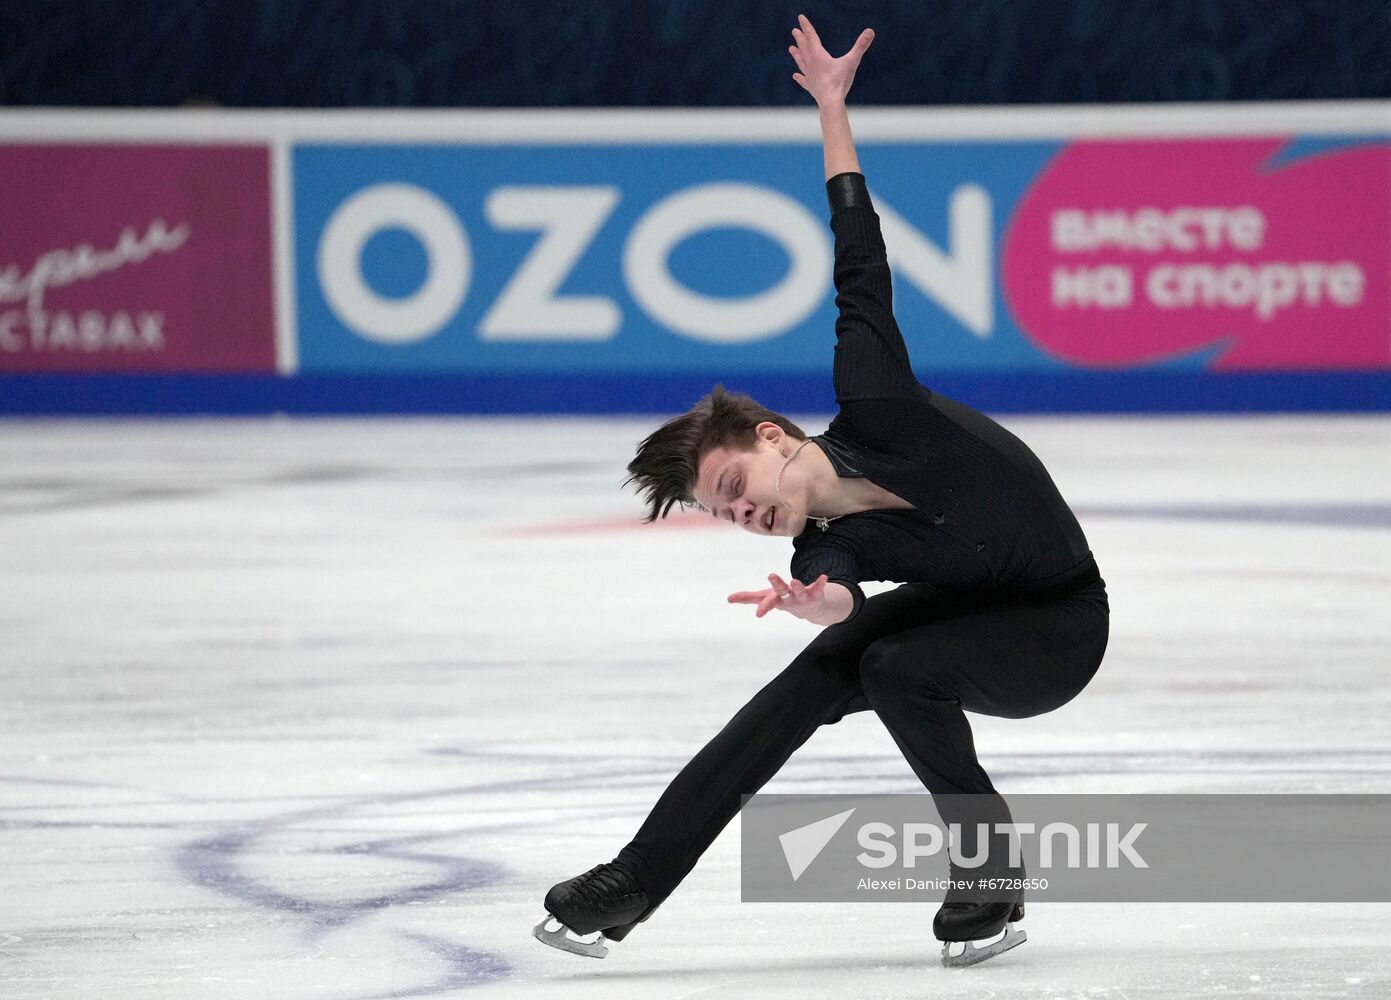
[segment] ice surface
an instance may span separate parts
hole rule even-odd
[[[740,904],[737,819],[661,911],[599,963],[549,950],[530,937],[546,887],[615,854],[676,770],[811,636],[814,626],[724,602],[786,566],[790,547],[693,516],[665,526],[641,526],[639,501],[617,489],[632,448],[652,420],[266,420],[0,422],[0,998],[106,998],[665,997],[1354,997],[1391,997],[1391,906],[1030,904],[1027,945],[974,970],[942,970],[925,905]],[[1080,516],[1109,587],[1113,617],[1108,657],[1088,691],[1056,713],[1021,722],[972,716],[981,757],[1002,791],[1391,791],[1391,417],[1006,418],[1044,460]],[[766,790],[833,792],[913,791],[920,787],[871,712],[820,731]]]

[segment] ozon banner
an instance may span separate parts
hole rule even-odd
[[[273,372],[275,368],[269,157],[267,145],[0,144],[0,188],[8,193],[0,235],[0,373],[202,373]]]
[[[828,370],[836,311],[820,147],[798,143],[728,145],[672,142],[660,144],[299,145],[293,155],[298,370],[306,372],[456,371],[482,373],[803,373]],[[1382,134],[1329,138],[1080,139],[1075,141],[862,142],[860,156],[882,224],[895,283],[895,311],[919,372],[1056,372],[1072,370],[1361,371],[1391,369],[1391,140]]]

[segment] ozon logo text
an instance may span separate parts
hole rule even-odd
[[[624,238],[620,264],[623,281],[635,303],[651,320],[682,336],[707,343],[738,344],[773,338],[797,326],[820,306],[831,285],[833,254],[827,223],[798,201],[765,185],[720,181],[676,190],[644,210]],[[468,296],[473,274],[473,247],[461,219],[443,199],[418,185],[384,182],[361,189],[342,202],[328,219],[317,248],[317,274],[324,298],[341,323],[363,337],[382,344],[407,345],[430,338],[453,321]],[[502,186],[492,188],[483,200],[483,217],[498,231],[536,231],[540,236],[479,320],[475,335],[490,342],[603,341],[614,338],[624,322],[620,303],[605,295],[560,295],[557,291],[583,258],[622,197],[616,186]],[[938,247],[883,200],[875,198],[895,279],[918,289],[980,339],[990,336],[994,323],[992,208],[987,192],[969,182],[954,189],[948,201],[948,247]],[[668,258],[682,241],[704,230],[744,227],[779,243],[791,262],[787,272],[774,286],[744,297],[713,297],[685,286],[670,273]],[[404,230],[421,243],[427,260],[424,282],[408,296],[396,298],[379,295],[362,274],[362,249],[376,233],[390,229]]]

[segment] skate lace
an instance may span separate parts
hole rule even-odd
[[[634,895],[631,875],[624,869],[612,864],[602,864],[581,875],[571,887],[572,892],[591,903],[611,902],[615,892],[625,899]]]

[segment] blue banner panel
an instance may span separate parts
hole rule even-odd
[[[300,145],[293,156],[299,371],[646,372],[829,372],[834,340],[833,252],[819,146],[719,146],[484,147]],[[1056,143],[876,145],[866,157],[896,276],[898,316],[919,369],[1056,370],[1067,365],[1036,350],[1013,324],[994,275],[1010,207],[1059,147]]]

